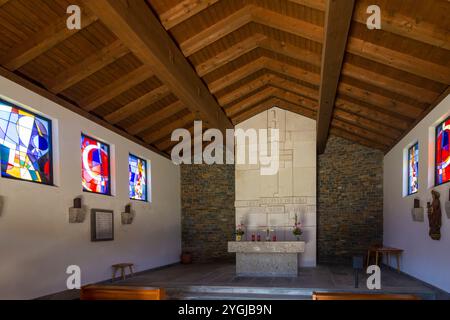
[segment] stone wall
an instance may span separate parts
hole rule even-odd
[[[366,254],[368,246],[375,242],[383,242],[383,153],[348,141],[331,135],[324,154],[319,156],[318,209],[318,262],[323,263],[347,263],[351,261],[351,257],[356,254]]]
[[[227,253],[227,242],[234,239],[235,223],[235,211],[234,207],[235,195],[235,169],[233,165],[181,165],[181,190],[182,220],[182,250],[191,252],[195,262],[208,262],[212,261],[233,259],[234,256]]]

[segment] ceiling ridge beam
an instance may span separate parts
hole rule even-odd
[[[200,78],[174,42],[150,8],[144,1],[106,0],[84,0],[83,3],[95,13],[99,18],[129,49],[133,54],[150,67],[155,74],[188,109],[209,125],[224,132],[228,128],[233,128],[232,124]]]
[[[135,69],[106,86],[102,87],[80,101],[80,106],[87,111],[91,111],[95,109],[125,92],[135,86],[143,82],[153,76],[153,73],[150,68],[146,65],[142,65]]]
[[[337,91],[349,33],[354,5],[354,0],[327,0],[325,19],[325,26],[324,30],[325,38],[322,51],[321,81],[319,95],[319,107],[317,121],[317,149],[319,154],[324,152],[329,133],[329,129],[331,124]]]
[[[168,87],[163,85],[141,96],[135,100],[125,105],[104,117],[109,123],[115,124],[137,113],[171,93]]]
[[[129,53],[128,48],[123,45],[120,40],[116,40],[105,46],[78,63],[66,69],[62,73],[57,75],[50,80],[46,82],[46,87],[52,92],[56,94],[61,92],[73,86],[117,60]]]
[[[178,25],[211,6],[218,2],[220,0],[184,0],[168,10],[162,13],[159,17],[162,24],[167,31],[173,28]]]
[[[80,31],[79,29],[69,30],[67,27],[67,15],[59,18],[56,22],[47,26],[35,33],[22,43],[12,48],[6,53],[0,57],[0,64],[11,71],[16,70],[43,54],[58,44]],[[81,30],[98,20],[98,18],[89,12],[85,12],[81,21]]]
[[[182,102],[179,100],[166,106],[145,117],[126,129],[129,133],[135,135],[140,133],[162,121],[186,109]]]

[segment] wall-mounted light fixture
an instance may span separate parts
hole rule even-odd
[[[132,204],[129,204],[125,206],[125,210],[121,215],[122,224],[127,225],[132,224],[133,221],[135,216],[134,210],[132,210],[131,205]]]
[[[69,223],[83,223],[86,215],[86,211],[85,208],[82,204],[82,200],[81,197],[78,197],[73,200],[73,207],[69,208]]]
[[[419,222],[423,222],[424,220],[424,210],[423,206],[421,209],[420,204],[420,199],[414,199],[414,206],[412,209],[412,215],[413,221]]]

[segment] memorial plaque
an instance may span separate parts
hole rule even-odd
[[[114,212],[110,210],[92,209],[91,214],[91,241],[110,241],[114,240]]]

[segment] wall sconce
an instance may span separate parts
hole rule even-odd
[[[80,197],[73,199],[73,207],[69,208],[69,223],[83,223],[86,215],[86,211],[85,208],[82,204],[82,200],[81,197]]]
[[[127,225],[132,224],[133,221],[135,216],[134,210],[132,210],[131,205],[132,204],[129,204],[125,206],[125,212],[122,212],[121,215],[122,224]]]
[[[414,207],[412,210],[412,215],[413,221],[419,222],[423,222],[424,220],[424,208],[422,207],[420,207],[420,199],[414,199]]]
[[[449,191],[449,196],[448,201],[445,201],[445,208],[448,220],[449,218],[450,220],[450,188]],[[1,211],[0,213],[1,215]]]

